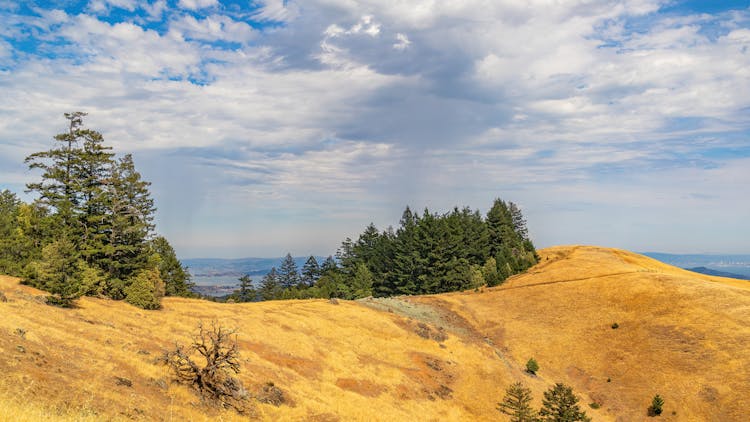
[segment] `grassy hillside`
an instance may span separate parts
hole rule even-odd
[[[497,420],[501,415],[494,409],[510,382],[522,379],[534,392],[537,408],[544,390],[558,380],[572,385],[594,420],[644,420],[651,397],[658,392],[665,400],[663,420],[745,420],[750,394],[750,283],[690,273],[626,251],[592,247],[559,247],[542,250],[540,265],[494,289],[442,295],[332,303],[323,300],[240,304],[218,304],[186,299],[167,298],[161,311],[143,311],[120,302],[83,297],[79,309],[63,310],[41,304],[39,298],[43,293],[18,284],[16,279],[0,276],[0,290],[9,300],[0,304],[0,420],[87,419],[202,420],[219,416],[225,420],[240,419],[232,411],[206,410],[186,387],[170,383],[167,370],[154,359],[176,341],[187,343],[199,321],[216,320],[226,326],[238,328],[243,370],[240,376],[248,390],[257,393],[268,380],[283,390],[288,400],[283,406],[255,403],[254,415],[267,420]],[[522,367],[531,356],[542,366],[536,378],[525,374]],[[595,401],[603,405],[596,411],[585,405]]]

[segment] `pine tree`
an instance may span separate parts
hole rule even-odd
[[[282,289],[289,289],[295,286],[299,283],[299,275],[296,264],[293,258],[289,252],[282,262],[278,272],[278,281]]]
[[[58,226],[61,230],[71,228],[74,224],[74,209],[81,203],[79,184],[75,177],[75,170],[80,164],[80,154],[81,150],[78,145],[83,135],[83,117],[87,114],[81,112],[65,113],[65,117],[68,121],[68,132],[59,134],[54,137],[60,146],[49,150],[32,154],[25,159],[30,169],[41,169],[43,173],[41,182],[27,184],[28,190],[37,192],[40,196],[39,201],[46,206],[51,207],[59,220]]]
[[[301,272],[301,282],[305,285],[309,287],[313,286],[320,276],[321,274],[321,269],[315,257],[314,256],[310,256],[304,265]]]
[[[533,410],[530,405],[532,400],[531,390],[527,388],[520,382],[516,382],[508,387],[506,394],[502,402],[498,403],[498,411],[510,416],[512,422],[535,422],[538,420],[536,411]]]
[[[140,174],[136,171],[132,157],[129,153],[117,162],[112,164],[110,182],[108,186],[109,198],[109,209],[108,216],[110,229],[108,233],[107,246],[99,261],[104,268],[109,274],[109,278],[115,280],[122,280],[126,279],[143,267],[150,254],[149,245],[148,239],[154,228],[153,221],[155,208],[148,189],[150,183],[142,180]],[[165,239],[156,245],[165,260],[170,260],[169,254],[175,254],[168,244],[164,245]],[[171,260],[168,265],[174,265]]]
[[[528,240],[528,231],[525,218],[524,218],[520,209],[515,203],[509,202],[508,208],[510,213],[513,226],[515,232],[524,240]]]
[[[18,238],[19,232],[19,218],[21,202],[16,195],[8,190],[0,191],[0,274],[19,275],[24,264],[22,261],[22,253],[19,249],[20,243]]]
[[[132,279],[128,281],[128,285],[125,289],[125,301],[133,305],[145,309],[152,310],[161,308],[160,300],[164,295],[164,284],[159,275],[157,267],[152,269],[145,269],[138,272]]]
[[[256,296],[256,292],[252,283],[252,279],[248,275],[244,275],[239,279],[240,283],[240,288],[237,296],[239,302],[250,302],[254,301]]]
[[[279,298],[281,293],[282,289],[279,283],[277,270],[274,266],[262,279],[258,292],[262,300],[273,300]]]
[[[590,418],[579,408],[578,403],[579,399],[573,393],[572,388],[561,383],[556,384],[544,393],[543,406],[540,411],[541,421],[552,422],[563,422],[590,421]]]
[[[321,276],[328,274],[330,272],[334,272],[338,271],[338,266],[334,258],[332,258],[334,257],[329,255],[324,262],[321,267],[320,272]]]
[[[194,284],[191,280],[191,275],[178,259],[174,250],[167,240],[167,239],[161,236],[156,236],[150,243],[150,254],[158,254],[160,258],[158,266],[160,275],[165,284],[165,292],[166,296],[171,296],[194,297],[192,290]]]
[[[47,301],[51,304],[66,307],[72,306],[74,300],[83,295],[85,291],[79,271],[79,254],[74,245],[67,237],[63,236],[45,246],[42,251],[42,256],[40,260],[33,263],[29,272],[27,281],[32,285],[45,290],[51,294]]]
[[[350,289],[351,296],[350,299],[354,299],[366,297],[372,295],[373,278],[372,274],[364,263],[359,262],[354,272]]]

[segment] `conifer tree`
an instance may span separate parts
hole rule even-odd
[[[329,255],[321,266],[320,272],[321,276],[325,275],[330,272],[335,272],[338,270],[338,266],[335,260],[332,256]]]
[[[19,234],[19,218],[21,202],[16,195],[8,190],[4,190],[0,192],[0,274],[19,275],[23,264],[23,256],[20,249]]]
[[[372,274],[364,263],[358,263],[354,273],[350,289],[351,296],[350,299],[354,299],[366,297],[372,295],[373,278]]]
[[[80,255],[71,241],[65,235],[43,247],[40,261],[34,262],[28,275],[30,284],[45,290],[52,295],[48,298],[48,303],[64,307],[71,307],[74,300],[82,296],[85,292],[80,273],[78,263]]]
[[[239,302],[251,302],[255,300],[256,295],[256,291],[253,286],[251,278],[247,275],[244,275],[239,279],[240,283],[240,288],[237,296]]]
[[[278,272],[278,281],[282,289],[289,289],[295,286],[299,283],[299,275],[296,264],[293,258],[289,252],[282,262]]]
[[[304,265],[301,272],[301,282],[305,285],[309,287],[313,286],[320,276],[321,274],[321,269],[315,257],[314,256],[310,256]]]
[[[128,286],[124,289],[125,297],[125,301],[135,306],[149,310],[159,309],[161,307],[160,300],[164,295],[164,284],[159,275],[158,267],[150,269],[145,269],[140,271],[128,282]]]
[[[520,382],[516,382],[508,387],[502,402],[498,403],[498,411],[510,416],[512,422],[535,422],[538,420],[536,411],[533,410],[530,405],[532,400],[531,390],[527,388]]]
[[[278,298],[282,290],[278,278],[278,274],[276,268],[274,267],[262,278],[258,293],[262,300],[273,300]]]
[[[553,422],[574,422],[581,421],[586,422],[591,420],[582,409],[578,406],[579,399],[573,393],[572,388],[562,383],[557,383],[544,393],[543,405],[539,413],[541,417],[540,421]]]
[[[158,236],[150,241],[150,254],[157,254],[160,258],[158,266],[160,275],[165,284],[165,292],[166,296],[177,296],[190,297],[194,296],[192,289],[195,285],[191,280],[191,275],[178,259],[174,250],[167,240],[163,236]]]

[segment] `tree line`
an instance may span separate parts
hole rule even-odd
[[[380,232],[371,222],[355,241],[349,238],[343,241],[334,258],[330,255],[321,266],[314,256],[310,256],[300,272],[289,253],[278,268],[274,268],[255,286],[249,276],[240,278],[240,288],[229,298],[240,302],[280,299],[331,298],[355,299],[370,296],[388,296],[438,293],[476,288],[483,285],[496,286],[512,275],[525,271],[539,260],[533,244],[529,237],[525,219],[519,207],[514,203],[496,199],[486,216],[467,207],[442,214],[432,213],[426,208],[421,215],[412,212],[408,206],[404,211],[397,230],[390,227]]]
[[[83,295],[93,295],[125,300],[137,306],[149,309],[159,308],[159,299],[164,295],[192,296],[190,275],[178,260],[172,247],[166,239],[155,234],[153,220],[156,209],[149,191],[150,183],[142,179],[130,154],[117,158],[99,132],[83,127],[84,112],[65,113],[69,130],[55,136],[53,148],[32,154],[24,160],[30,169],[42,172],[40,181],[27,184],[28,191],[39,195],[32,203],[24,203],[13,193],[7,190],[0,192],[0,272],[21,277],[24,283],[50,292],[49,303],[70,307],[74,300]]]

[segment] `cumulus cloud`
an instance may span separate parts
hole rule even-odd
[[[177,206],[159,206],[171,216],[160,221],[173,233],[218,216],[222,206],[266,210],[255,216],[268,225],[292,224],[280,217],[301,208],[310,214],[293,218],[319,222],[334,213],[349,231],[371,219],[382,225],[395,223],[404,204],[442,209],[465,204],[485,209],[494,196],[508,197],[535,211],[529,225],[542,244],[575,242],[576,231],[585,226],[583,239],[604,243],[607,232],[622,240],[621,247],[639,247],[635,239],[601,228],[619,203],[634,204],[622,224],[646,224],[650,210],[661,219],[685,206],[695,207],[694,220],[711,213],[703,194],[710,192],[716,201],[732,201],[737,211],[724,216],[725,232],[750,205],[735,194],[748,179],[740,173],[750,154],[747,139],[750,123],[750,10],[718,13],[657,13],[672,2],[655,0],[550,2],[545,0],[519,2],[468,0],[447,2],[359,0],[260,1],[241,11],[209,0],[180,0],[181,10],[169,9],[164,0],[137,3],[129,0],[92,0],[84,13],[47,9],[26,15],[0,1],[0,57],[11,58],[0,80],[0,133],[6,149],[18,157],[47,145],[49,137],[62,129],[61,113],[77,109],[91,112],[88,121],[119,149],[144,157],[144,172],[154,176],[155,190]],[[187,168],[194,174],[191,183],[159,184]],[[238,227],[249,227],[240,213],[222,218]],[[105,17],[112,8],[133,12],[130,18]],[[177,246],[199,250],[196,238],[183,238]],[[325,241],[332,249],[342,236],[335,231]],[[25,176],[12,177],[2,161],[7,180],[22,180]],[[36,44],[32,51],[22,50],[30,39]]]
[[[219,4],[217,0],[179,0],[178,6],[182,8],[192,10],[196,10],[208,8],[217,6]]]

